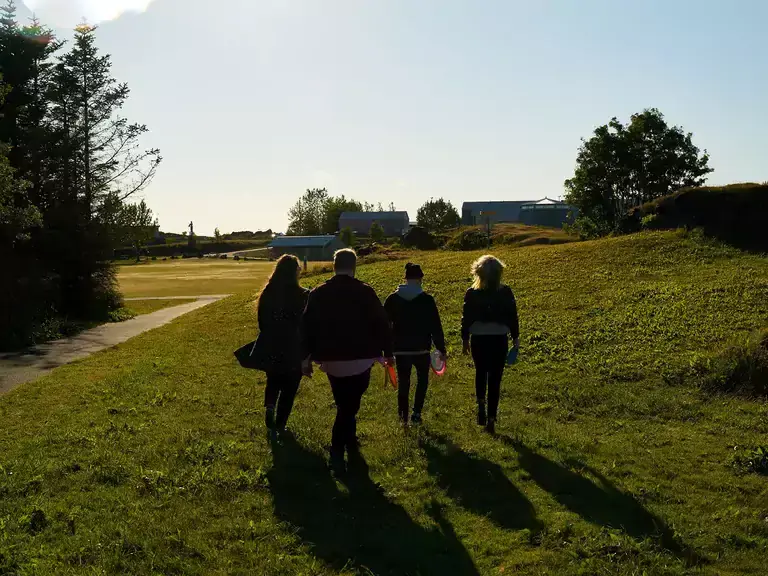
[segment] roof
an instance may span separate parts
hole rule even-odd
[[[271,247],[281,248],[296,247],[325,247],[337,238],[333,235],[324,235],[320,236],[276,236],[268,246]]]
[[[404,211],[386,211],[384,212],[343,212],[340,217],[342,219],[353,219],[376,220],[408,220],[408,213]]]
[[[491,210],[506,207],[520,206],[525,204],[529,204],[538,201],[524,200],[522,201],[490,201],[464,202],[462,205],[462,210]]]

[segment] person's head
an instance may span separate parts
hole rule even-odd
[[[471,266],[471,272],[474,278],[472,287],[476,289],[491,290],[497,290],[501,287],[501,282],[505,265],[497,258],[491,255],[484,255],[477,259]]]
[[[334,271],[336,275],[343,275],[354,276],[355,274],[357,262],[357,256],[354,250],[348,248],[338,250],[334,254]]]
[[[423,272],[421,268],[418,264],[411,263],[407,263],[405,267],[405,277],[406,283],[410,284],[414,284],[421,285],[424,276]]]
[[[280,257],[277,261],[274,269],[267,282],[267,286],[271,286],[279,288],[284,288],[295,287],[299,285],[299,279],[301,267],[299,259],[295,255],[285,254]]]

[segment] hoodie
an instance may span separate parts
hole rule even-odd
[[[436,349],[444,353],[446,352],[445,340],[440,316],[434,298],[425,292],[419,284],[402,284],[386,300],[384,306],[391,324],[393,333],[395,355],[429,353],[433,343]]]

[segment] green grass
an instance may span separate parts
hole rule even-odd
[[[262,286],[271,271],[273,264],[268,262],[240,261],[211,259],[186,259],[182,260],[155,261],[138,265],[122,266],[118,267],[118,280],[120,289],[125,297],[197,296],[215,294],[229,294],[258,289]]]
[[[397,425],[395,393],[385,388],[379,369],[364,400],[359,426],[367,468],[337,483],[324,465],[333,414],[332,397],[322,373],[303,383],[291,423],[297,439],[272,452],[262,426],[263,376],[239,369],[231,352],[255,335],[251,292],[221,301],[20,388],[0,400],[0,574],[258,574],[281,575],[382,574],[764,574],[768,547],[768,490],[763,476],[734,467],[734,455],[764,445],[768,427],[766,402],[705,394],[689,381],[668,378],[762,327],[768,317],[768,261],[671,233],[653,233],[584,243],[498,250],[519,300],[523,333],[521,363],[505,373],[498,438],[486,436],[474,424],[472,367],[459,353],[458,319],[474,253],[424,253],[415,255],[442,310],[450,346],[449,375],[431,384],[423,428],[406,433]],[[401,278],[402,262],[384,262],[362,267],[359,274],[384,296]]]
[[[147,314],[171,307],[195,301],[191,298],[189,299],[150,300],[127,301],[124,306],[135,316]]]

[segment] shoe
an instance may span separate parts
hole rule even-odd
[[[415,425],[419,425],[423,422],[422,421],[421,413],[417,412],[413,412],[412,416],[411,417],[411,422]]]
[[[489,418],[486,427],[486,432],[492,435],[496,434],[495,433],[495,429],[496,419],[494,418]]]
[[[486,413],[484,404],[478,404],[478,409],[477,422],[479,426],[486,426],[487,422]]]
[[[346,465],[343,453],[339,453],[335,451],[331,451],[330,456],[329,462],[329,466],[332,472],[336,476],[340,476],[346,474]]]
[[[275,428],[275,408],[271,406],[267,406],[265,413],[265,424],[267,429],[271,430]]]

